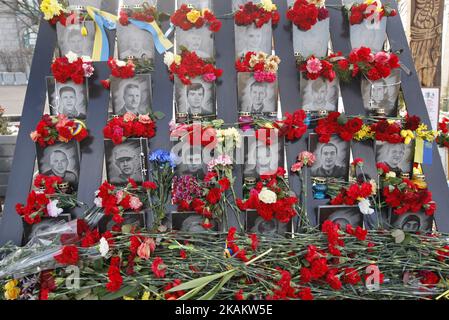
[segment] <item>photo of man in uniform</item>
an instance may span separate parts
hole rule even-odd
[[[321,146],[319,153],[319,158],[321,161],[321,165],[316,168],[312,168],[312,176],[325,177],[344,177],[346,174],[346,168],[337,164],[337,161],[339,153],[337,146],[333,143],[330,142]]]
[[[113,147],[110,160],[115,167],[115,171],[110,170],[113,168],[108,168],[108,177],[112,184],[127,184],[130,178],[138,182],[142,182],[142,169],[140,164],[139,159],[138,151],[134,143],[130,144],[123,144],[117,145]]]
[[[190,114],[194,114],[196,113],[201,114],[204,100],[205,90],[202,84],[198,83],[194,83],[190,85],[189,84],[186,88],[187,102],[187,112]]]
[[[69,159],[67,155],[64,151],[58,149],[53,151],[50,155],[50,160],[49,164],[51,169],[43,173],[44,175],[51,176],[57,176],[62,178],[65,182],[69,182],[73,186],[77,186],[77,175],[73,172],[68,169],[69,163]]]

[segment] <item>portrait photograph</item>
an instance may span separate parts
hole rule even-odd
[[[309,80],[302,77],[300,79],[300,94],[302,105],[302,109],[306,111],[313,111],[326,110],[330,112],[337,111],[339,94],[339,86],[337,78],[330,82],[327,80],[321,78],[321,77],[315,80]]]
[[[68,24],[67,26],[63,26],[61,23],[57,23],[56,26],[58,44],[60,51],[60,55],[64,56],[71,51],[79,56],[87,56],[91,57],[93,52],[94,41],[95,31],[95,25],[93,21],[85,21],[85,24]],[[81,33],[81,29],[84,25],[87,30],[87,35],[83,36]]]
[[[284,167],[284,144],[283,139],[279,139],[279,143],[273,143],[270,145],[266,145],[265,143],[255,139],[244,139],[245,150],[243,172],[244,178],[249,177],[257,178],[261,175],[270,174],[274,174],[279,167]]]
[[[145,211],[139,212],[125,212],[123,215],[124,221],[122,225],[123,226],[127,225],[135,229],[140,229],[146,227],[145,222]],[[113,227],[116,223],[113,220],[111,215],[104,215],[99,222],[99,231],[102,233],[107,231],[111,231]]]
[[[390,221],[392,228],[396,229],[400,229],[406,232],[431,232],[433,225],[433,217],[425,214],[425,212],[418,212],[416,213],[410,212],[399,215],[395,214],[391,211]]]
[[[207,8],[212,10],[212,0],[177,0],[177,5],[179,9],[183,4],[189,5],[189,4],[193,6],[194,8],[199,9],[205,9]]]
[[[62,177],[63,181],[68,182],[73,189],[76,190],[79,181],[80,159],[79,143],[75,140],[71,140],[69,143],[57,142],[53,145],[43,148],[36,144],[37,158],[39,173],[49,176],[57,176]]]
[[[141,183],[147,180],[147,164],[145,155],[148,154],[148,139],[131,138],[120,144],[115,146],[112,140],[106,139],[105,142],[105,148],[106,166],[107,180],[114,185],[125,185],[128,183],[128,179],[134,179],[137,183]]]
[[[31,240],[36,237],[48,237],[54,234],[54,229],[59,225],[61,225],[71,221],[71,217],[70,213],[62,213],[56,217],[43,217],[40,223],[30,225],[26,224],[24,226],[24,244],[28,243]]]
[[[135,114],[147,114],[151,111],[152,105],[152,86],[151,75],[147,74],[140,74],[133,77],[124,79],[115,77],[111,77],[110,88],[112,99],[112,110],[115,115],[122,115],[127,112],[131,112]]]
[[[286,232],[291,232],[291,223],[282,223],[277,220],[273,218],[272,220],[268,221],[264,219],[258,214],[256,210],[247,210],[245,213],[245,231],[249,233],[254,233],[265,236],[272,237],[280,236],[284,236]]]
[[[181,28],[176,28],[175,34],[176,38],[177,52],[180,53],[182,47],[187,48],[189,51],[194,52],[202,59],[209,59],[214,57],[214,40],[212,31],[209,30],[207,26],[202,26],[204,27],[198,29],[194,28],[186,31]]]
[[[389,77],[375,81],[371,81],[364,77],[362,77],[361,84],[362,96],[365,110],[368,112],[375,108],[384,108],[387,116],[397,116],[397,99],[399,94],[401,82],[400,69],[392,70],[392,73]]]
[[[358,226],[363,228],[363,215],[360,211],[359,206],[348,206],[344,205],[332,206],[318,206],[318,221],[320,228],[327,219],[339,225],[341,230],[345,230],[347,225],[350,225],[355,228]]]
[[[272,83],[264,82],[257,82],[254,78],[253,73],[238,73],[238,97],[239,111],[249,112],[253,114],[260,114],[273,112],[277,111],[278,99],[278,84],[277,80]]]
[[[384,141],[376,141],[375,147],[376,155],[376,163],[381,162],[387,164],[390,169],[398,174],[403,172],[404,173],[411,173],[413,168],[414,148],[414,143],[412,142],[407,145],[402,143],[394,144],[389,143]]]
[[[206,116],[216,114],[216,104],[215,97],[216,99],[215,84],[204,81],[201,77],[197,77],[192,80],[190,85],[184,85],[178,77],[175,77],[174,81],[175,91],[175,104],[177,113],[188,113],[189,115],[198,114]]]
[[[318,135],[313,133],[309,135],[309,151],[313,153],[316,157],[316,161],[311,168],[311,177],[337,178],[347,180],[349,175],[350,149],[350,142],[344,141],[336,135],[332,135],[330,141],[327,143],[320,143],[318,139]]]
[[[272,27],[271,23],[267,23],[260,28],[258,28],[253,24],[246,26],[241,26],[235,25],[235,50],[237,58],[243,56],[247,52],[251,51],[254,52],[258,52],[262,51],[270,55],[272,54]]]
[[[203,148],[197,146],[193,146],[181,151],[180,155],[181,163],[177,165],[176,170],[176,175],[180,176],[185,175],[190,175],[202,180],[207,173],[207,160],[203,158]]]
[[[212,225],[212,228],[206,229],[201,225],[205,222],[205,218],[195,212],[171,212],[171,220],[172,222],[171,229],[174,230],[185,232],[199,233],[211,231],[218,231],[218,223],[213,219],[209,219],[209,221]]]
[[[125,26],[124,26],[117,22],[117,47],[119,59],[126,60],[131,57],[137,59],[141,59],[145,60],[154,59],[154,52],[155,50],[154,45],[153,38],[150,32],[140,29],[136,26],[131,23]]]
[[[382,19],[373,23],[372,19],[364,19],[362,23],[354,25],[350,25],[350,42],[352,48],[369,47],[373,53],[381,51],[387,38],[386,27],[387,19]]]
[[[72,81],[68,81],[65,83],[60,83],[55,81],[54,77],[47,77],[47,87],[49,107],[51,115],[63,114],[70,118],[85,119],[87,114],[88,91],[87,87],[87,83],[77,84]]]
[[[322,57],[327,56],[328,49],[329,45],[330,34],[329,29],[329,23],[330,19],[326,19],[319,21],[309,30],[305,31],[299,29],[296,25],[292,25],[293,31],[292,35],[293,37],[293,46],[295,54],[299,54],[305,58],[313,55],[316,57]]]

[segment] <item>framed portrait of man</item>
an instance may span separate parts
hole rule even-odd
[[[124,60],[130,58],[141,59],[145,60],[154,59],[154,52],[155,50],[154,45],[153,38],[150,32],[141,29],[131,23],[125,26],[124,26],[117,22],[117,46],[119,59]]]
[[[389,77],[375,81],[371,81],[364,77],[362,77],[361,84],[362,96],[365,110],[369,113],[372,109],[379,108],[383,108],[387,116],[397,116],[397,99],[399,94],[401,82],[401,69],[392,70],[392,73]]]
[[[238,73],[238,97],[239,111],[249,112],[253,114],[265,114],[277,111],[278,101],[278,84],[277,80],[272,83],[264,82],[259,82],[255,80],[253,74],[244,72],[245,73]]]
[[[148,168],[146,158],[147,153],[148,155],[148,140],[143,138],[131,138],[120,144],[116,145],[111,141],[113,140],[105,139],[105,146],[106,168],[107,178],[110,183],[114,185],[125,185],[128,183],[128,179],[134,179],[137,183],[141,183],[147,180],[148,174]]]
[[[376,141],[375,147],[376,157],[376,161],[377,163],[381,162],[387,164],[390,170],[395,172],[399,175],[401,173],[411,173],[413,168],[414,147],[414,143],[412,142],[406,145],[402,143],[394,144],[383,141]]]
[[[277,143],[273,142],[269,145],[268,145],[261,141],[254,138],[249,139],[245,136],[244,143],[246,151],[244,157],[243,174],[244,178],[249,177],[253,177],[257,178],[261,175],[274,174],[279,167],[284,167],[284,143],[283,139],[278,139]]]
[[[177,3],[178,8],[180,8],[183,4],[190,5],[197,9],[213,9],[212,6],[212,0],[178,0]]]
[[[429,216],[425,214],[425,212],[421,211],[416,213],[409,212],[399,215],[390,212],[390,224],[393,229],[400,229],[407,232],[431,232],[433,225],[433,216]]]
[[[209,221],[212,225],[212,228],[206,229],[202,226],[205,220],[205,218],[195,212],[171,212],[171,229],[178,231],[196,233],[202,233],[210,231],[218,231],[219,227],[218,223],[213,219],[209,219]]]
[[[313,111],[326,110],[330,112],[333,111],[337,111],[339,94],[339,86],[337,78],[330,82],[327,80],[321,78],[321,77],[315,80],[309,80],[301,77],[300,82],[300,94],[302,105],[302,109],[306,111]]]
[[[277,219],[267,220],[263,219],[257,212],[256,210],[247,210],[245,213],[245,231],[249,233],[255,233],[263,236],[270,237],[274,237],[285,236],[285,232],[291,232],[292,223],[280,223]]]
[[[72,81],[68,81],[65,83],[56,82],[53,77],[47,77],[47,89],[50,114],[53,115],[63,114],[70,118],[85,119],[87,114],[88,91],[87,87],[87,83],[81,84],[77,84]]]
[[[49,176],[60,176],[64,181],[69,183],[72,189],[76,190],[79,181],[80,159],[79,143],[72,139],[69,143],[57,142],[53,145],[43,148],[36,144],[37,159],[39,172],[42,174]]]
[[[175,91],[175,104],[177,113],[188,113],[189,115],[198,114],[205,116],[214,115],[216,114],[215,88],[215,84],[204,81],[200,76],[192,80],[192,84],[188,85],[184,85],[178,77],[175,77],[174,81]]]
[[[23,241],[25,245],[34,238],[36,239],[41,237],[43,241],[48,240],[54,240],[55,230],[59,226],[71,221],[71,217],[70,213],[62,213],[55,217],[43,217],[40,223],[29,225],[24,223],[24,232]],[[48,245],[52,241],[48,241]]]
[[[146,227],[145,211],[141,211],[139,212],[125,212],[123,215],[124,222],[123,222],[122,226],[128,226],[133,229],[140,229]],[[112,216],[108,215],[104,215],[99,222],[99,230],[101,233],[112,230],[112,227],[117,224],[113,221]]]
[[[56,23],[56,29],[59,49],[61,57],[67,55],[70,51],[80,56],[87,56],[91,57],[93,52],[94,41],[95,31],[95,25],[93,21],[86,21],[82,24],[78,23],[76,24],[68,24],[65,26],[60,23]],[[87,30],[87,35],[83,36],[81,33],[81,29],[84,25]]]
[[[151,111],[152,103],[152,89],[151,74],[140,74],[133,77],[125,79],[113,77],[111,79],[110,89],[112,98],[112,107],[114,115],[122,115],[127,112],[131,112],[135,114],[147,114]]]
[[[213,34],[206,25],[201,28],[195,28],[188,30],[184,30],[181,28],[176,28],[175,36],[176,40],[177,48],[177,52],[180,53],[182,47],[183,47],[192,52],[195,52],[200,58],[205,59],[209,59],[214,57],[214,39]]]
[[[337,178],[347,180],[349,175],[350,147],[350,142],[344,141],[336,135],[332,135],[330,141],[327,143],[323,143],[319,142],[318,135],[314,133],[309,135],[309,151],[313,153],[316,157],[316,161],[311,168],[311,177]]]
[[[363,227],[363,215],[360,211],[359,206],[336,205],[338,206],[325,205],[327,206],[318,206],[318,221],[320,228],[327,219],[339,225],[341,230],[345,230],[347,225],[350,225],[355,228],[356,226]]]
[[[260,28],[258,28],[253,24],[246,26],[241,26],[235,25],[235,49],[236,57],[240,57],[250,51],[255,52],[264,52],[267,54],[271,55],[272,51],[272,27],[271,23],[267,23]]]
[[[371,19],[364,19],[361,24],[350,25],[350,42],[352,48],[369,47],[373,53],[378,52],[382,50],[387,39],[386,29],[387,19],[382,19],[379,21],[374,21]]]
[[[180,176],[185,175],[190,175],[195,177],[199,179],[203,179],[207,172],[207,164],[208,160],[204,156],[203,152],[203,148],[199,146],[192,146],[189,148],[183,148],[179,156],[181,160],[180,164],[177,165],[176,170],[176,175]],[[188,145],[188,142],[184,142],[184,147]]]

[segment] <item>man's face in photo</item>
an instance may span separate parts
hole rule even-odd
[[[345,230],[347,225],[351,224],[350,223],[347,219],[343,218],[337,218],[333,220],[334,223],[339,225],[341,230]]]
[[[419,231],[420,227],[420,223],[419,223],[418,219],[409,219],[404,223],[402,227],[403,231],[410,232],[415,232]]]
[[[267,90],[265,86],[253,85],[250,90],[250,94],[253,104],[253,105],[258,107],[263,106],[264,100],[266,99],[267,95]]]
[[[324,146],[323,148],[322,146],[321,154],[323,158],[323,165],[324,169],[328,170],[333,168],[336,164],[337,156],[337,150],[335,146]]]
[[[252,50],[256,50],[256,51],[260,49],[262,41],[262,36],[261,29],[259,29],[249,28],[246,34],[247,35],[246,40],[248,43],[248,47],[252,49]]]
[[[386,87],[380,86],[373,86],[372,91],[372,100],[377,103],[382,101],[384,99],[386,92]]]
[[[317,89],[319,90],[312,90],[313,100],[313,101],[316,106],[324,108],[325,104],[326,106],[326,101],[328,89],[328,86],[326,82],[324,80],[324,84]]]
[[[125,90],[124,95],[125,108],[127,111],[136,113],[140,104],[141,98],[141,94],[139,88],[134,87],[130,87]]]
[[[194,113],[200,113],[201,111],[201,107],[203,102],[204,96],[204,90],[202,87],[197,89],[192,90],[188,90],[187,95],[187,100],[190,107],[191,112]]]
[[[74,91],[70,90],[66,90],[61,93],[60,97],[63,109],[67,109],[71,110],[75,109],[76,103],[76,95]]]
[[[189,33],[186,40],[187,46],[188,47],[190,51],[197,51],[201,48],[202,40],[201,36],[198,34],[193,33]]]
[[[64,176],[68,166],[68,161],[67,157],[64,153],[60,152],[53,152],[50,157],[50,162],[51,168],[54,173],[59,176]]]
[[[390,144],[388,151],[387,164],[391,167],[398,167],[399,164],[403,161],[405,154],[405,146],[401,144],[392,144],[391,146]]]
[[[192,173],[196,173],[202,170],[203,169],[202,164],[201,152],[195,152],[192,154],[188,153],[185,157],[185,164],[187,169]]]
[[[72,51],[77,54],[80,55],[83,53],[83,36],[81,35],[81,31],[78,31],[70,33],[69,37],[67,37],[69,44],[68,42],[68,46],[71,50],[69,51]]]
[[[276,160],[278,160],[278,156],[275,152],[271,150],[270,146],[260,145],[258,145],[257,152],[257,164],[256,162],[257,173],[260,175],[268,174],[272,174],[276,172],[277,170],[279,161]]]
[[[130,176],[134,173],[136,164],[134,160],[136,160],[133,158],[135,157],[128,155],[132,153],[131,150],[127,151],[125,149],[121,149],[116,156],[116,162],[117,166],[123,175]]]
[[[142,41],[142,39],[139,39],[139,37],[135,35],[131,34],[129,40],[129,46],[131,50],[134,54],[140,54],[143,48]]]

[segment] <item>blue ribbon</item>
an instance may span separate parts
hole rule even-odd
[[[165,52],[169,49],[161,42],[161,40],[160,36],[157,31],[152,24],[145,22],[133,19],[128,19],[129,22],[140,29],[143,30],[147,31],[151,33],[153,37],[154,44],[159,54],[163,54]]]
[[[432,143],[428,141],[424,141],[423,156],[423,164],[431,165],[432,163],[432,155],[433,157],[432,148]]]
[[[169,28],[164,35],[167,39],[175,29],[175,25],[172,23],[170,23],[170,27]]]
[[[96,12],[94,14],[94,18],[97,25],[101,31],[102,38],[101,39],[102,44],[101,51],[101,57],[100,61],[107,61],[109,58],[109,44],[107,35],[105,29],[112,30],[116,29],[116,23],[113,21],[111,21],[100,15]]]

